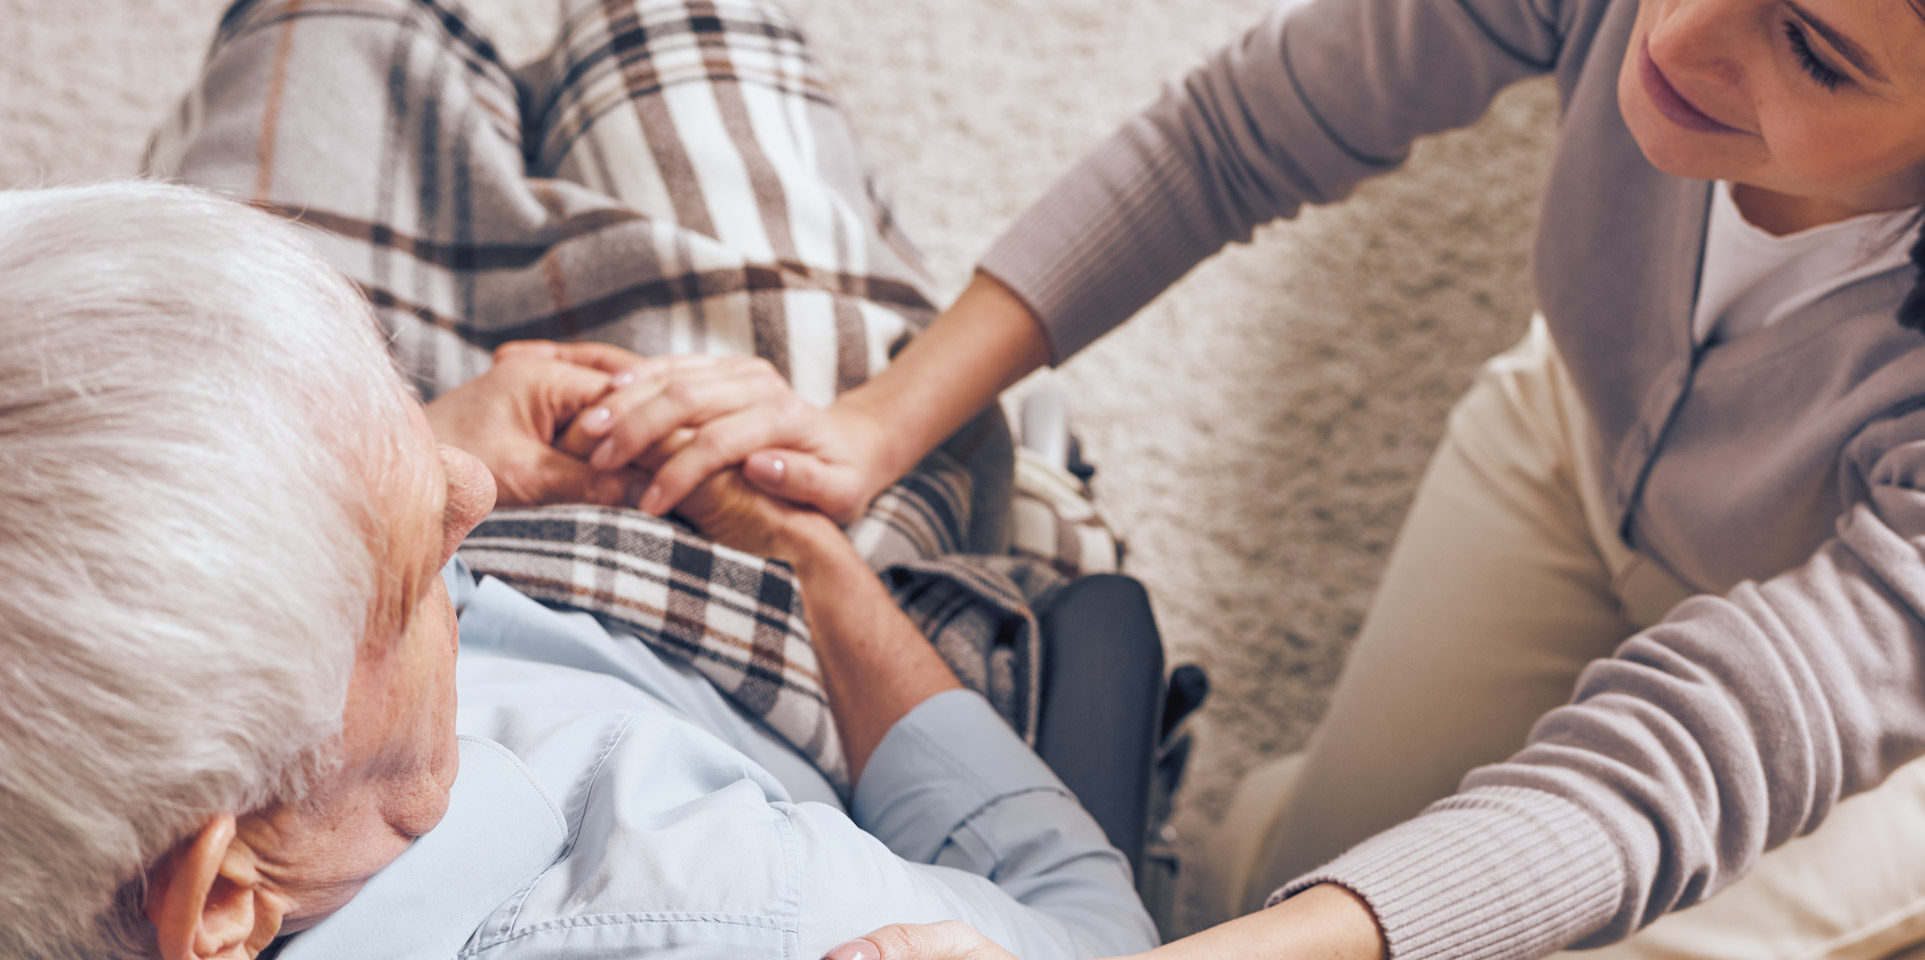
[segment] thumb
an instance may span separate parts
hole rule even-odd
[[[859,939],[838,946],[827,954],[825,960],[1017,960],[1012,955],[965,924],[954,920],[933,924],[888,925]]]
[[[495,362],[499,363],[507,357],[526,356],[553,358],[561,355],[560,349],[561,345],[553,341],[545,340],[519,340],[504,343],[496,347],[492,355]]]
[[[742,464],[742,475],[755,487],[765,493],[793,503],[814,507],[845,526],[859,518],[869,505],[869,497],[864,494],[858,473],[853,466],[826,462],[813,455],[791,450],[763,450],[750,455]]]
[[[544,382],[548,396],[559,406],[567,407],[570,415],[607,394],[610,386],[610,376],[602,371],[562,361],[554,361]]]
[[[497,479],[504,494],[503,501],[523,505],[563,503],[593,503],[611,505],[623,503],[632,478],[622,473],[597,472],[582,461],[551,447],[530,441],[523,456],[513,458]]]
[[[555,350],[552,355],[570,363],[612,374],[618,373],[649,361],[648,357],[614,345],[596,341],[573,341],[554,344]]]

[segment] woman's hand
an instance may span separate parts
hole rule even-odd
[[[534,351],[498,351],[493,368],[428,404],[425,412],[438,440],[472,454],[486,464],[495,478],[501,506],[520,506],[569,502],[583,502],[613,505],[631,501],[630,486],[640,488],[645,478],[629,471],[603,472],[553,446],[559,429],[609,390],[610,375]]]
[[[933,924],[891,925],[832,949],[824,960],[1018,960],[1012,954],[962,922],[952,920]]]
[[[528,350],[602,370],[617,380],[617,395],[580,416],[561,445],[606,470],[636,462],[677,429],[692,429],[694,441],[664,460],[636,506],[655,515],[676,507],[705,478],[736,463],[753,486],[790,502],[811,506],[845,525],[860,517],[872,499],[985,407],[1004,389],[1051,358],[1042,323],[1016,295],[993,278],[980,272],[961,296],[872,380],[842,395],[828,411],[799,399],[773,367],[758,359],[691,357],[649,359],[602,343],[529,343],[504,345],[502,351]]]
[[[609,471],[635,464],[652,470],[653,480],[633,505],[657,516],[677,507],[705,480],[740,463],[744,477],[766,493],[816,508],[845,524],[853,521],[896,475],[880,468],[881,428],[868,418],[839,408],[825,412],[799,398],[771,364],[759,358],[692,355],[648,358],[608,344],[521,342],[503,345],[497,356],[532,356],[578,364],[608,375],[611,391],[577,417],[556,444],[562,450],[585,458],[594,469]]]
[[[1385,960],[1389,955],[1387,942],[1372,912],[1360,896],[1333,883],[1315,885],[1278,904],[1134,956],[1138,960],[1251,960],[1300,957],[1321,960]],[[962,923],[950,921],[933,924],[892,925],[830,950],[824,960],[1018,960],[1006,950]]]

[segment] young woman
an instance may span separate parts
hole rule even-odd
[[[1280,905],[1156,951],[1158,957],[1396,956],[1521,957],[1618,941],[1756,871],[1713,905],[1653,926],[1621,947],[1633,956],[1879,956],[1925,937],[1925,771],[1904,765],[1925,750],[1925,295],[1919,288],[1918,204],[1925,199],[1925,5],[1906,0],[1316,0],[1284,7],[1183,82],[1065,177],[986,255],[974,284],[884,372],[816,415],[729,387],[618,401],[597,464],[625,463],[680,424],[701,423],[700,439],[660,470],[640,507],[664,511],[706,474],[736,461],[766,490],[847,517],[1021,374],[1075,353],[1223,245],[1398,165],[1414,137],[1474,120],[1500,88],[1531,75],[1555,75],[1564,108],[1535,260],[1541,313],[1523,344],[1492,362],[1454,412],[1324,724],[1305,757],[1247,782],[1220,857],[1236,906]],[[999,956],[967,930],[892,930],[851,948],[903,960]]]

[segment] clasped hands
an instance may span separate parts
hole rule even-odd
[[[875,467],[880,429],[855,417],[819,409],[800,398],[772,365],[760,358],[695,355],[647,357],[608,344],[517,341],[496,349],[492,369],[429,403],[427,416],[439,440],[472,453],[493,472],[501,506],[577,503],[631,506],[659,516],[676,509],[706,535],[733,548],[785,559],[779,534],[801,507],[816,508],[844,525],[858,516],[877,492],[895,479]]]
[[[798,397],[771,364],[758,358],[693,355],[650,358],[607,344],[518,341],[496,349],[492,369],[427,404],[427,417],[438,439],[478,457],[495,476],[500,506],[578,503],[632,506],[657,516],[676,509],[708,537],[733,548],[788,561],[794,524],[831,518],[842,524],[852,521],[894,476],[882,465],[880,428],[855,414],[817,408]],[[835,949],[834,960],[1016,960],[966,925],[949,923],[932,926],[893,926]]]
[[[887,465],[882,427],[838,406],[823,411],[801,399],[772,365],[758,358],[698,356],[647,357],[607,344],[520,341],[496,349],[492,369],[429,403],[426,414],[438,440],[473,454],[493,472],[501,506],[579,503],[632,506],[657,516],[675,509],[705,535],[729,547],[795,563],[794,549],[809,539],[801,525],[852,521],[895,476]],[[831,950],[831,960],[1017,960],[966,924],[889,926]]]

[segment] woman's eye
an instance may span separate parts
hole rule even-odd
[[[1803,30],[1796,23],[1787,22],[1783,27],[1794,55],[1802,68],[1811,78],[1829,91],[1834,90],[1848,78],[1844,74],[1832,68],[1817,56]]]

